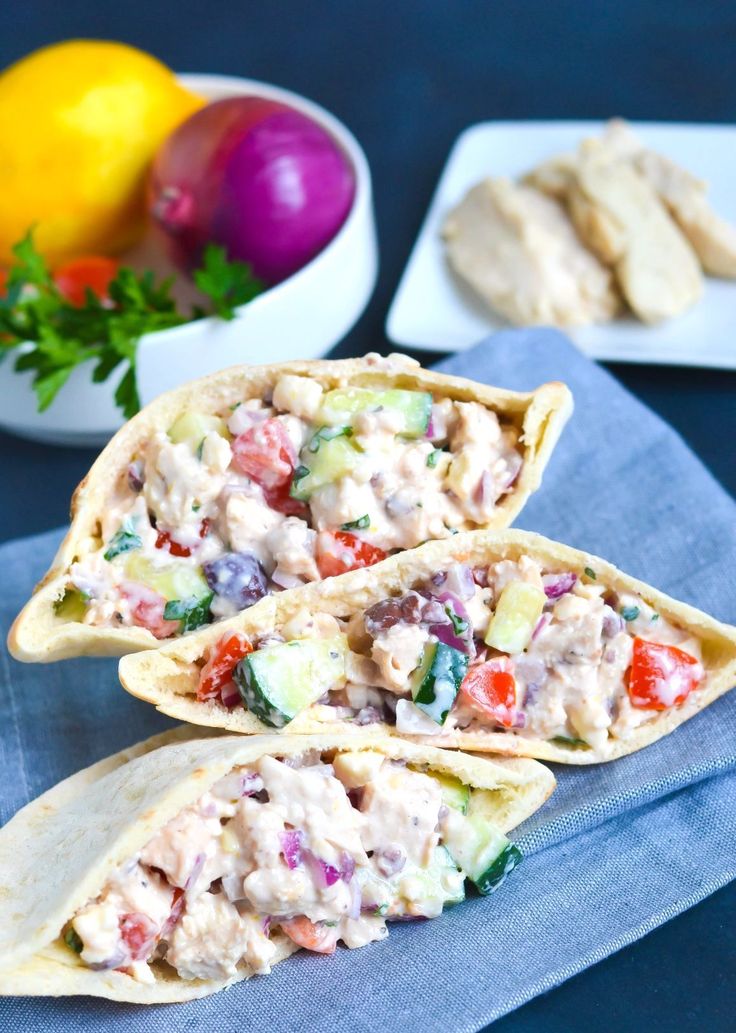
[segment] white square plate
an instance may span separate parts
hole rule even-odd
[[[603,122],[483,122],[464,130],[453,147],[387,317],[386,333],[398,345],[441,351],[464,350],[506,324],[491,312],[455,277],[446,264],[440,231],[446,214],[476,182],[489,175],[517,177],[550,156],[575,148],[581,137],[600,134]],[[736,369],[736,282],[706,278],[703,299],[682,316],[655,327],[648,326],[626,316],[607,324],[577,328],[568,332],[579,348],[591,358],[634,363],[651,363]],[[668,156],[710,183],[710,196],[717,213],[736,222],[736,128],[730,126],[640,122],[632,125],[644,143]]]

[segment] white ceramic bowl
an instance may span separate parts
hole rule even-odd
[[[209,318],[143,337],[138,344],[137,361],[138,386],[142,404],[146,404],[157,395],[184,382],[234,364],[272,362],[319,357],[337,343],[356,322],[371,296],[377,275],[377,250],[370,172],[364,152],[349,130],[325,109],[289,91],[260,82],[237,77],[186,74],[179,77],[183,84],[211,100],[237,95],[257,95],[281,101],[310,116],[327,129],[349,156],[356,173],[356,195],[348,218],[332,241],[301,270],[243,307],[232,322]],[[92,363],[76,368],[46,413],[38,413],[29,373],[15,373],[13,352],[0,365],[0,427],[20,436],[54,444],[77,445],[102,445],[124,421],[112,398],[121,374],[100,385],[90,382]]]

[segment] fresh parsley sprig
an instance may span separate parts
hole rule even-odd
[[[61,294],[44,259],[35,248],[31,230],[13,249],[15,260],[8,273],[5,297],[0,295],[0,358],[20,347],[14,367],[17,371],[34,371],[33,384],[40,412],[47,409],[77,366],[93,361],[92,379],[96,384],[104,381],[122,364],[127,367],[115,391],[115,401],[127,419],[141,408],[136,381],[136,355],[138,340],[145,334],[174,327],[211,313],[196,307],[189,316],[179,311],[171,292],[173,281],[170,277],[157,283],[151,270],[139,273],[123,265],[108,288],[109,298],[101,300],[88,288],[84,306],[73,305]],[[195,284],[209,299],[212,313],[224,319],[233,319],[237,307],[250,301],[266,288],[253,274],[247,264],[228,261],[224,248],[209,244],[204,250],[202,267],[194,273]]]

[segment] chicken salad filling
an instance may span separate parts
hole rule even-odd
[[[464,899],[466,877],[484,894],[496,889],[521,858],[519,850],[472,805],[488,791],[475,790],[447,774],[420,770],[370,749],[279,758],[266,756],[253,764],[236,768],[165,825],[147,844],[109,877],[98,896],[77,911],[62,931],[65,943],[92,969],[121,971],[141,982],[155,982],[154,961],[173,967],[182,979],[228,980],[244,965],[256,973],[268,973],[279,950],[273,936],[280,931],[294,944],[322,954],[333,954],[339,941],[353,949],[388,936],[386,921],[438,916],[445,906]]]
[[[308,706],[320,721],[347,720],[362,726],[384,721],[404,734],[437,735],[453,731],[495,731],[581,749],[599,749],[611,738],[626,739],[636,728],[704,689],[707,681],[699,639],[659,613],[638,594],[610,590],[589,567],[583,574],[549,569],[526,555],[473,569],[458,562],[400,596],[390,597],[345,620],[328,614],[298,613],[269,636],[253,643],[237,632],[226,635],[210,649],[198,678],[197,699],[229,708],[244,706],[272,727],[283,727]]]
[[[65,593],[55,609],[59,616],[99,626],[144,628],[161,640],[246,609],[265,595],[373,564],[395,551],[487,524],[502,498],[513,490],[523,464],[520,429],[479,403],[456,401],[419,391],[349,387],[327,390],[309,377],[284,374],[264,399],[248,399],[216,415],[190,410],[182,413],[167,430],[155,432],[115,485],[114,495],[101,518],[98,538],[72,565]]]

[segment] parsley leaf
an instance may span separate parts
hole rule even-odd
[[[13,248],[14,261],[9,271],[5,296],[0,298],[0,359],[22,345],[23,353],[16,353],[15,371],[33,372],[32,383],[41,413],[49,407],[76,367],[91,362],[93,383],[102,383],[123,366],[123,370],[115,391],[115,401],[127,419],[141,408],[136,379],[136,355],[138,342],[142,335],[174,327],[208,314],[197,308],[188,315],[180,311],[172,294],[173,278],[157,281],[150,270],[141,273],[121,266],[108,288],[108,299],[100,299],[88,288],[84,305],[74,305],[60,293],[46,262],[35,246],[31,229]],[[210,245],[204,251],[203,267],[193,275],[199,289],[210,297],[211,311],[225,319],[234,318],[235,307],[251,300],[265,288],[244,263],[227,261],[225,249]]]
[[[210,244],[204,250],[202,268],[194,272],[194,281],[199,290],[209,297],[215,313],[224,320],[232,320],[236,314],[235,309],[251,300],[264,290],[265,284],[253,275],[250,265],[236,261],[228,261],[225,248]]]
[[[141,547],[142,541],[140,537],[134,530],[134,526],[130,520],[125,520],[119,529],[114,534],[107,549],[104,554],[104,558],[109,561],[116,556]]]
[[[341,525],[340,530],[347,531],[359,529],[367,529],[370,525],[370,516],[366,514],[361,517],[353,521],[348,522]]]
[[[593,580],[597,580],[597,576],[594,570],[589,567],[585,567],[584,572],[587,576]]]
[[[180,629],[182,633],[193,630],[210,621],[210,613],[209,609],[214,593],[210,591],[201,597],[191,597],[183,600],[175,599],[167,602],[164,609],[164,620],[180,620]]]

